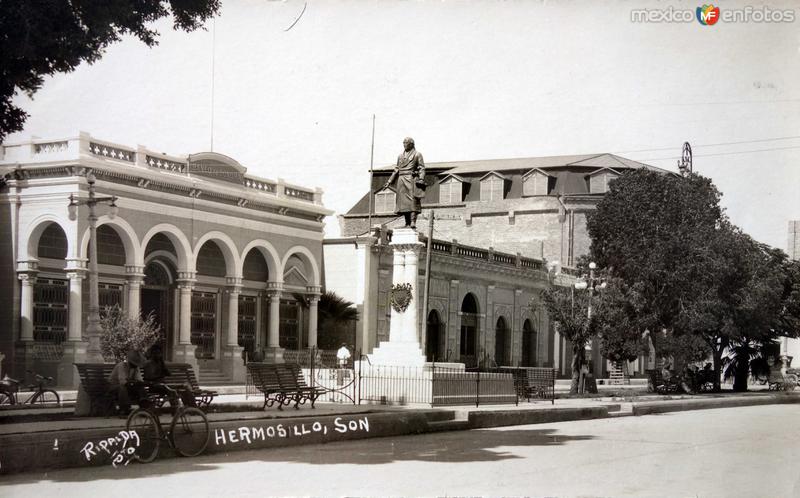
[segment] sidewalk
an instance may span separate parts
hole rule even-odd
[[[222,394],[213,403],[230,411],[208,414],[211,432],[207,453],[333,442],[356,439],[482,428],[640,415],[677,411],[784,403],[800,403],[800,393],[767,392],[661,396],[650,395],[627,398],[602,396],[602,390],[598,398],[571,398],[533,402],[521,401],[519,405],[502,405],[435,407],[337,404],[319,401],[314,410],[307,404],[296,410],[292,407],[261,410],[263,399],[242,394]],[[124,465],[131,460],[123,451],[130,437],[125,430],[125,419],[111,418],[69,417],[72,407],[0,410],[0,474],[59,468],[101,465]],[[159,458],[175,457],[175,453],[163,442]],[[161,421],[167,425],[171,417],[165,414]],[[47,416],[61,419],[48,421]]]

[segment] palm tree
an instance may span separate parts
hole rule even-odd
[[[327,291],[320,296],[318,307],[318,325],[320,332],[318,343],[321,349],[335,349],[343,342],[349,342],[353,340],[349,335],[348,326],[359,319],[359,313],[354,304],[332,291]],[[303,296],[298,294],[294,297],[304,308],[308,308],[308,300]]]

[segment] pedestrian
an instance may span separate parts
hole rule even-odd
[[[138,351],[132,350],[127,353],[125,360],[121,361],[115,365],[109,377],[110,391],[116,397],[120,416],[127,416],[130,411],[132,401],[141,404],[141,399],[146,398],[146,393],[139,370],[139,368],[144,362],[144,356]]]
[[[339,364],[339,368],[346,368],[348,362],[351,357],[351,354],[348,348],[346,343],[343,343],[337,352],[337,357]]]

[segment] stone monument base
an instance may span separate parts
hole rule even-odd
[[[378,365],[414,367],[420,367],[424,366],[426,362],[426,358],[423,353],[417,342],[382,341],[377,348],[374,349],[372,354],[368,355],[371,365]]]

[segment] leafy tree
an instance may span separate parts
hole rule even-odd
[[[694,290],[692,284],[703,271],[701,255],[705,250],[700,243],[724,220],[719,203],[720,194],[708,179],[695,175],[685,178],[642,169],[624,174],[610,184],[609,191],[588,219],[587,228],[592,241],[591,252],[593,259],[629,285],[635,285],[640,298],[639,327],[652,331],[671,330],[685,301],[693,296]],[[651,334],[657,349],[659,334]]]
[[[134,350],[144,353],[160,339],[160,330],[155,321],[155,317],[152,313],[145,318],[139,316],[132,318],[117,305],[105,308],[101,316],[100,326],[102,330],[100,344],[103,357],[108,361],[118,362],[124,360],[129,351]]]
[[[593,308],[593,314],[596,321],[596,331],[601,340],[600,345],[601,354],[612,362],[631,361],[647,351],[646,343],[644,339],[646,328],[642,325],[648,321],[642,319],[642,302],[641,297],[635,286],[629,286],[620,278],[608,278],[604,289],[596,299]]]
[[[81,62],[93,63],[99,60],[108,46],[120,40],[123,35],[133,35],[150,47],[157,44],[158,32],[149,26],[159,19],[172,15],[174,28],[190,32],[202,27],[205,21],[219,12],[221,0],[26,0],[18,1],[9,0],[0,2],[0,94],[0,143],[10,133],[21,130],[28,114],[12,103],[12,99],[19,90],[31,96],[42,86],[44,76],[73,71]]]
[[[571,288],[553,286],[542,292],[542,301],[551,321],[555,324],[560,335],[570,342],[572,349],[572,356],[571,371],[572,375],[570,393],[577,393],[581,367],[586,364],[585,347],[587,343],[595,334],[594,320],[588,317],[589,297],[588,292],[577,292]]]

